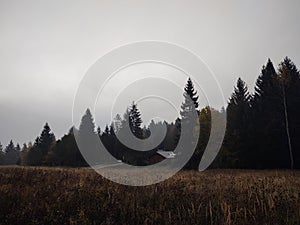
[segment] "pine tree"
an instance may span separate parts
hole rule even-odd
[[[298,139],[300,132],[300,121],[299,117],[300,113],[300,74],[297,68],[293,62],[287,57],[283,61],[279,66],[279,81],[281,89],[282,96],[282,100],[284,115],[284,123],[285,131],[283,135],[286,137],[285,145],[286,153],[288,150],[290,162],[290,168],[292,169],[295,167],[300,169],[300,155],[299,151],[296,151],[300,146]]]
[[[99,137],[97,133],[96,135],[94,120],[90,110],[88,109],[87,109],[81,120],[77,137],[78,137],[76,140],[79,148],[81,151],[85,151],[85,155],[84,155],[90,164],[95,165],[99,165],[103,163],[101,157],[101,152],[99,151],[104,151],[104,149],[100,149],[101,145],[100,147],[98,143],[99,141]]]
[[[266,65],[267,66],[263,66],[261,73],[256,82],[254,97],[254,102],[258,104],[259,103],[263,101],[266,101],[267,98],[273,96],[278,84],[277,81],[277,74],[272,62],[269,58]]]
[[[250,125],[252,126],[248,135],[252,138],[249,145],[256,157],[255,162],[257,168],[281,168],[286,167],[286,163],[289,159],[288,154],[284,154],[285,142],[282,131],[284,130],[284,113],[282,101],[281,90],[276,71],[270,59],[269,59],[265,67],[263,66],[261,74],[258,78],[256,83],[255,92],[252,103],[252,113]]]
[[[250,162],[247,160],[251,159],[250,155],[247,148],[247,141],[248,143],[247,135],[249,130],[248,126],[250,121],[250,97],[247,86],[243,80],[239,78],[229,101],[227,109],[227,127],[226,134],[224,142],[227,150],[228,150],[228,158],[224,160],[227,161],[227,166],[232,167],[243,167],[241,168],[249,167]]]
[[[199,104],[198,105],[198,100],[199,96],[197,95],[197,91],[194,90],[194,85],[191,79],[189,78],[188,78],[185,88],[184,87],[185,94],[191,98],[194,104],[196,110],[198,108]]]
[[[199,105],[198,100],[199,96],[197,95],[197,91],[194,90],[194,86],[192,80],[189,78],[184,88],[184,94],[183,92],[184,100],[181,106],[180,116],[181,116],[179,125],[178,123],[177,126],[177,134],[175,138],[175,142],[179,142],[179,137],[181,138],[186,137],[183,139],[185,145],[189,145],[190,146],[185,146],[185,148],[190,148],[193,144],[197,145],[198,139],[200,137],[196,137],[196,132],[195,131],[200,128],[196,126],[197,124],[195,120],[199,120],[198,115],[195,119],[194,117],[194,113],[197,113],[199,116],[199,113],[197,109]],[[197,165],[198,166],[196,162],[200,161],[200,157],[198,153],[196,148],[192,156],[188,162],[185,166],[186,169],[197,169]],[[192,131],[191,129],[191,134],[183,134],[181,130],[181,129],[185,123],[186,127],[193,126]],[[184,149],[179,150],[184,152]]]
[[[93,117],[91,113],[90,109],[87,109],[84,116],[82,117],[81,122],[79,128],[79,135],[86,136],[86,135],[90,135],[95,133],[95,126]]]
[[[184,100],[181,106],[181,110],[180,112],[181,118],[182,120],[187,119],[194,110],[197,110],[198,106],[199,106],[198,101],[199,96],[197,96],[197,91],[194,90],[194,86],[190,78],[189,78],[186,85],[184,89]]]
[[[46,123],[41,134],[39,138],[39,140],[37,144],[37,147],[41,150],[43,155],[46,156],[48,152],[55,142],[55,137],[48,124],[49,123]]]
[[[142,138],[142,132],[141,125],[142,123],[141,114],[138,109],[137,106],[137,104],[133,102],[130,108],[129,113],[129,125],[133,134],[137,137],[140,138]]]
[[[15,146],[12,140],[11,140],[7,147],[5,149],[5,153],[4,160],[6,165],[16,165],[17,162],[19,157],[19,152],[17,151]]]

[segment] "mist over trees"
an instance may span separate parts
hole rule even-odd
[[[165,121],[154,122],[152,120],[148,126],[143,126],[142,116],[136,103],[132,103],[122,115],[116,115],[115,119],[105,126],[103,130],[95,125],[93,117],[89,109],[84,114],[79,128],[72,127],[60,140],[56,139],[48,123],[46,123],[40,135],[35,140],[33,144],[29,143],[21,147],[11,141],[5,148],[0,142],[0,164],[4,165],[53,166],[67,166],[76,167],[88,165],[80,152],[74,136],[74,132],[88,142],[90,146],[96,146],[96,140],[100,139],[111,155],[118,160],[133,165],[152,165],[150,158],[160,149],[167,151],[174,151],[178,143],[181,133],[181,123],[192,123],[190,113],[196,110],[200,125],[190,132],[191,142],[198,128],[201,134],[196,141],[196,148],[191,158],[186,165],[184,169],[197,169],[210,136],[212,113],[216,119],[227,115],[227,126],[223,144],[217,157],[211,166],[213,168],[252,168],[257,169],[292,168],[300,169],[300,73],[296,66],[289,58],[285,58],[276,69],[270,59],[262,68],[261,72],[256,81],[254,93],[250,93],[245,82],[239,77],[225,109],[217,110],[209,107],[199,108],[199,97],[191,79],[188,79],[183,91],[184,98],[179,116],[172,124]],[[136,138],[145,139],[151,135],[150,130],[161,130],[166,125],[167,133],[162,142],[154,149],[142,152],[129,148],[118,139],[118,135],[129,129]],[[90,147],[90,151],[94,152],[94,147]],[[95,164],[100,163],[95,160]],[[181,153],[184,154],[184,148]]]

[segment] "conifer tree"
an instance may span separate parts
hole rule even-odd
[[[181,119],[183,120],[188,119],[186,120],[190,119],[188,118],[191,112],[192,112],[195,110],[197,110],[198,106],[199,106],[198,101],[199,96],[197,95],[197,91],[194,90],[194,86],[192,80],[189,78],[186,85],[184,89],[184,100],[181,106],[181,112],[180,110]]]
[[[227,160],[227,166],[232,167],[238,167],[243,168],[248,167],[250,163],[248,160],[251,158],[249,153],[247,150],[247,144],[248,140],[247,138],[249,122],[250,106],[250,97],[247,86],[243,80],[239,78],[236,86],[233,93],[230,98],[227,109],[227,127],[225,140],[225,144],[230,156]]]
[[[184,89],[186,95],[190,97],[194,104],[195,109],[197,109],[199,105],[198,102],[199,95],[198,97],[197,93],[198,92],[194,90],[194,85],[191,79],[189,77],[186,84],[186,85]]]
[[[4,163],[7,165],[16,165],[19,157],[19,152],[17,151],[15,146],[12,140],[11,140],[8,145],[5,149]]]
[[[183,92],[184,100],[181,106],[180,116],[181,116],[179,125],[178,123],[177,126],[177,135],[175,138],[175,142],[178,142],[180,136],[182,139],[183,135],[181,128],[182,128],[184,123],[188,126],[193,126],[194,128],[191,130],[191,134],[189,135],[185,134],[186,138],[187,137],[185,141],[185,145],[190,145],[194,144],[197,145],[198,139],[199,138],[195,136],[195,130],[200,128],[195,127],[194,126],[195,123],[195,126],[197,121],[194,121],[194,119],[200,119],[198,118],[193,118],[193,114],[196,112],[199,116],[199,113],[197,109],[199,105],[198,100],[199,96],[197,95],[197,91],[194,90],[194,86],[192,80],[189,78],[184,88],[184,94]],[[199,157],[200,157],[196,148],[191,158],[187,163],[185,166],[186,169],[196,169],[196,162],[199,161]],[[181,149],[182,152],[185,149]]]
[[[141,125],[142,123],[141,114],[138,109],[137,106],[137,104],[133,102],[130,108],[129,113],[129,125],[133,134],[137,137],[140,138],[142,138],[142,132]]]
[[[261,74],[258,78],[256,83],[255,92],[252,103],[252,113],[250,125],[252,126],[249,135],[250,138],[249,145],[256,157],[255,162],[257,168],[281,168],[285,167],[286,162],[288,160],[288,154],[284,154],[285,141],[283,138],[284,122],[284,113],[282,101],[281,90],[276,71],[270,58],[265,66],[263,66]]]
[[[81,122],[79,128],[79,135],[84,136],[90,135],[95,133],[95,126],[92,114],[91,113],[90,109],[87,109],[84,115],[81,120]]]
[[[43,129],[38,141],[37,146],[42,152],[42,153],[45,157],[52,146],[55,142],[55,137],[48,124],[49,123],[46,123]]]
[[[295,168],[300,168],[300,154],[297,150],[300,146],[299,140],[300,130],[300,121],[299,117],[300,113],[300,74],[297,68],[293,62],[287,57],[283,61],[279,66],[279,80],[281,89],[283,110],[284,112],[284,125],[285,129],[283,134],[286,138],[285,145],[286,152],[290,153],[289,154],[289,164],[291,169]]]
[[[88,157],[88,162],[93,165],[99,165],[103,163],[102,159],[101,158],[101,152],[99,151],[104,151],[104,149],[100,149],[101,145],[100,147],[98,143],[99,141],[99,137],[97,133],[96,135],[94,120],[90,110],[88,109],[87,109],[81,120],[81,122],[79,128],[77,139],[76,139],[79,149],[84,151],[86,152],[85,156]]]

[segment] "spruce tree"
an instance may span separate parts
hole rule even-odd
[[[191,145],[191,147],[193,143],[197,145],[198,139],[199,138],[195,136],[195,131],[200,128],[194,127],[194,123],[195,124],[195,126],[197,121],[194,121],[194,119],[200,119],[198,118],[193,118],[194,113],[197,113],[199,116],[199,113],[197,109],[199,105],[198,100],[199,96],[197,95],[197,91],[195,91],[194,86],[192,81],[189,77],[184,88],[184,94],[183,92],[184,100],[181,106],[180,116],[181,116],[179,125],[178,123],[177,126],[177,134],[175,138],[175,142],[178,142],[180,136],[182,139],[183,135],[181,129],[182,128],[184,123],[188,126],[193,126],[192,131],[191,129],[191,134],[185,134],[184,136],[186,137],[184,141],[185,145]],[[186,169],[196,169],[197,165],[196,167],[196,162],[200,161],[199,157],[201,157],[198,153],[197,149],[196,147],[195,151],[190,159],[185,166]],[[181,149],[182,152],[185,149]]]
[[[265,66],[263,66],[261,74],[258,78],[256,83],[255,92],[252,103],[252,116],[250,124],[252,126],[249,135],[252,139],[250,141],[250,147],[256,156],[255,163],[257,168],[282,168],[286,166],[286,161],[289,160],[288,154],[284,154],[285,141],[283,137],[284,123],[284,113],[282,101],[281,90],[276,71],[270,58]]]
[[[197,95],[197,91],[194,90],[194,85],[191,79],[189,78],[188,78],[185,88],[184,87],[185,94],[191,98],[194,104],[196,110],[198,108],[199,104],[198,105],[198,100],[199,96]]]
[[[91,135],[95,133],[95,126],[93,117],[91,113],[90,109],[87,109],[84,115],[81,120],[81,122],[79,128],[79,135],[84,136]]]
[[[181,118],[182,120],[186,119],[190,119],[188,118],[190,114],[190,113],[197,109],[199,105],[198,100],[199,96],[197,95],[197,91],[194,90],[194,86],[192,80],[189,78],[187,81],[186,86],[185,84],[184,92],[183,97],[184,95],[184,100],[181,106],[181,110],[180,112]]]
[[[300,121],[299,117],[300,113],[300,74],[297,68],[293,62],[287,57],[283,61],[279,66],[279,80],[281,89],[283,110],[284,114],[284,126],[285,128],[283,134],[285,138],[285,152],[288,152],[289,156],[289,166],[291,169],[296,168],[300,168],[300,155],[299,150],[300,144],[298,140],[300,135]]]
[[[7,165],[16,165],[19,157],[19,152],[17,151],[15,146],[12,140],[11,140],[8,145],[5,149],[4,163]]]
[[[142,132],[141,125],[142,123],[141,114],[138,109],[137,106],[137,104],[133,102],[130,108],[129,113],[129,125],[133,134],[137,137],[140,138],[142,138]]]
[[[38,141],[37,146],[42,152],[43,155],[46,156],[48,152],[55,142],[55,136],[51,130],[47,122],[44,126],[44,127]]]
[[[226,134],[224,142],[229,154],[227,159],[224,159],[229,167],[239,167],[243,168],[248,167],[250,163],[249,160],[251,158],[247,148],[247,144],[248,140],[247,138],[248,134],[248,130],[250,109],[250,97],[247,86],[243,80],[239,78],[236,86],[233,93],[230,98],[227,108],[227,127]]]
[[[90,110],[88,109],[87,109],[81,120],[81,122],[79,128],[78,135],[76,140],[79,148],[81,150],[86,152],[85,156],[89,158],[87,159],[91,165],[99,165],[103,164],[101,151],[104,151],[104,149],[100,149],[101,146],[98,144],[99,140],[99,137],[95,130],[95,126],[93,117]]]

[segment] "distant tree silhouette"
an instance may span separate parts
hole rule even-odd
[[[99,125],[97,128],[97,133],[100,138],[101,135],[101,129]]]
[[[26,162],[28,165],[35,166],[45,165],[47,164],[47,160],[48,154],[50,150],[55,144],[55,136],[51,130],[49,125],[46,123],[43,128],[41,135],[36,138],[34,143],[33,146],[27,149],[28,152],[24,153],[25,157],[22,162]]]
[[[0,141],[0,165],[3,165],[4,163],[4,156],[3,147]]]
[[[248,166],[253,162],[249,162],[252,156],[250,151],[247,146],[248,142],[248,137],[250,117],[250,95],[247,87],[244,81],[240,78],[238,78],[236,86],[233,93],[230,98],[227,108],[227,127],[225,139],[224,144],[228,152],[228,161],[227,163],[229,167],[233,167],[244,168]]]
[[[84,135],[82,136],[90,135],[95,133],[95,126],[93,117],[91,113],[90,109],[87,109],[81,120],[81,122],[79,128],[79,135]]]
[[[99,139],[99,135],[96,133],[94,119],[91,113],[90,109],[87,109],[81,120],[76,141],[79,146],[80,150],[82,150],[86,151],[85,157],[88,156],[89,158],[88,160],[90,164],[94,165],[98,165],[104,163],[103,160],[105,159],[101,159],[101,156],[100,151],[104,151],[106,149],[100,149],[100,146],[98,145]]]
[[[197,91],[194,90],[194,86],[192,81],[189,77],[184,88],[184,94],[183,92],[184,100],[182,104],[181,103],[181,107],[180,116],[181,116],[180,120],[180,124],[178,128],[179,132],[177,133],[181,136],[182,135],[181,128],[183,123],[186,123],[187,125],[191,125],[195,124],[195,120],[194,122],[192,118],[193,118],[192,114],[196,112],[199,114],[197,110],[198,106],[199,106],[198,101],[199,96],[197,95]],[[186,163],[185,169],[196,169],[195,166],[197,160],[198,162],[199,157],[197,152],[196,150],[187,164]],[[190,139],[188,142],[198,142],[198,138],[196,138],[195,133],[195,129],[199,129],[195,126],[191,132]],[[181,150],[184,151],[184,149]]]
[[[74,132],[75,128],[73,127],[69,130],[68,134],[64,135],[60,140],[59,139],[53,147],[48,154],[46,162],[47,162],[47,165],[52,166],[70,166],[75,167],[87,166],[87,164],[78,148],[74,135]]]
[[[279,66],[279,73],[278,73],[281,90],[282,101],[284,114],[284,126],[285,128],[283,136],[286,137],[286,141],[285,148],[289,154],[289,164],[292,170],[296,165],[296,168],[300,168],[300,144],[299,140],[300,132],[300,117],[299,119],[300,111],[300,75],[299,71],[293,62],[287,56]]]
[[[184,89],[185,93],[186,96],[184,97],[189,96],[192,101],[193,101],[195,109],[197,109],[199,105],[198,100],[199,96],[197,95],[197,91],[194,90],[194,85],[191,79],[189,77],[186,84],[186,85]]]
[[[39,138],[39,142],[37,146],[42,152],[42,153],[44,156],[47,155],[48,152],[52,146],[55,142],[55,136],[51,130],[48,124],[49,123],[46,123],[41,134]]]
[[[16,147],[14,145],[13,141],[11,140],[5,149],[4,164],[9,165],[16,165],[19,157],[19,151],[17,151]]]
[[[141,112],[140,114],[138,107],[137,109],[137,104],[133,102],[129,110],[129,125],[132,132],[136,137],[141,138],[142,138],[142,132],[141,123],[142,125]]]
[[[39,147],[40,143],[40,139],[41,138],[37,137],[33,145],[29,150],[27,154],[26,159],[23,161],[26,161],[28,165],[33,166],[41,166],[43,163],[44,156],[42,151]]]
[[[258,78],[256,84],[255,91],[252,103],[252,118],[250,124],[252,126],[249,135],[250,139],[249,145],[255,155],[256,168],[285,168],[288,166],[289,156],[288,152],[285,152],[286,140],[285,135],[283,135],[284,127],[284,110],[282,98],[282,94],[279,81],[278,76],[271,60],[269,59],[265,67],[263,66],[261,74]]]

